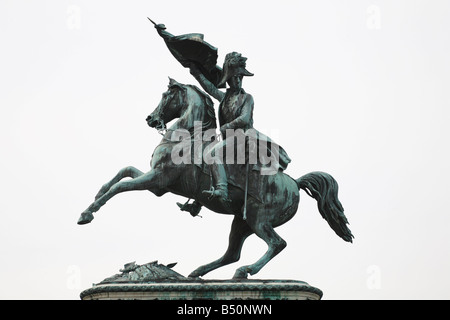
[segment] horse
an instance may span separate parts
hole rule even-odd
[[[163,137],[153,154],[151,160],[151,170],[145,173],[131,166],[121,169],[110,181],[103,185],[95,197],[95,201],[81,214],[77,224],[90,223],[94,218],[93,213],[97,212],[109,199],[122,192],[137,190],[148,190],[159,197],[168,192],[192,199],[214,212],[221,214],[234,215],[229,236],[228,248],[223,256],[213,262],[200,266],[191,273],[189,277],[198,278],[217,268],[236,262],[240,259],[241,250],[247,237],[254,234],[266,242],[268,249],[261,258],[252,264],[239,267],[235,272],[233,279],[241,279],[257,273],[273,258],[285,248],[287,244],[273,229],[290,220],[297,211],[300,199],[298,190],[303,189],[308,195],[317,200],[319,212],[339,237],[348,242],[352,242],[353,235],[347,225],[348,221],[344,214],[342,205],[338,198],[338,184],[330,174],[323,172],[311,172],[297,179],[292,178],[280,170],[272,175],[261,175],[254,171],[248,178],[259,182],[252,188],[250,184],[248,196],[244,191],[245,175],[235,174],[237,182],[228,186],[230,202],[222,202],[208,196],[201,191],[209,189],[212,181],[207,164],[185,163],[174,163],[173,158],[174,150],[180,143],[179,138],[173,138],[178,129],[189,133],[194,140],[200,138],[193,135],[195,123],[201,123],[201,133],[216,129],[216,119],[213,103],[209,96],[194,85],[186,85],[169,78],[169,85],[158,106],[146,119],[148,125],[159,130]],[[179,119],[168,130],[165,125],[175,119]],[[252,193],[256,187],[259,191],[259,197]],[[227,164],[229,172],[233,172],[232,165]],[[204,148],[213,142],[206,142]],[[243,216],[245,206],[247,216]],[[133,179],[121,180],[128,177]]]

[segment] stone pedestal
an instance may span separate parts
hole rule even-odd
[[[153,262],[139,267],[133,263],[126,265],[122,273],[106,279],[90,288],[83,291],[80,295],[82,300],[320,300],[322,296],[322,291],[302,281],[290,280],[250,280],[246,279],[238,280],[207,280],[187,278],[170,269],[173,265],[165,266]]]

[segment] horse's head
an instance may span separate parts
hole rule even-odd
[[[157,107],[146,119],[149,126],[158,130],[162,130],[166,129],[166,124],[176,118],[180,117],[181,110],[185,103],[184,99],[186,91],[186,87],[173,79],[169,78],[169,83],[167,91],[163,93],[161,101]]]
[[[175,126],[178,129],[192,130],[196,122],[201,121],[202,130],[216,128],[216,120],[213,102],[209,96],[195,86],[191,85],[186,85],[179,83],[173,79],[169,78],[168,90],[164,92],[161,100],[157,108],[147,117],[146,121],[150,127],[155,128],[159,131],[165,130],[167,123],[176,118],[180,118]]]

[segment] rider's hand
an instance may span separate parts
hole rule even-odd
[[[194,76],[199,75],[201,73],[198,67],[195,63],[191,63],[189,67],[190,71],[190,73]]]
[[[155,28],[159,30],[165,30],[166,28],[164,24],[155,24]]]

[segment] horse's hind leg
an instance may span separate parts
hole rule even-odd
[[[219,259],[208,264],[202,266],[198,268],[189,275],[189,277],[197,277],[202,276],[211,271],[225,265],[235,262],[239,260],[243,244],[245,240],[249,235],[253,234],[253,232],[246,222],[239,217],[235,215],[232,225],[229,237],[229,245],[227,250],[223,257]]]
[[[129,166],[120,170],[113,179],[103,185],[95,197],[95,200],[99,199],[102,196],[108,191],[109,191],[112,186],[121,180],[126,177],[136,178],[144,174],[143,172],[131,166]]]
[[[286,243],[275,231],[272,226],[269,222],[257,222],[253,223],[249,221],[250,225],[257,236],[258,236],[266,242],[268,246],[268,249],[264,255],[255,263],[251,265],[241,267],[237,269],[233,278],[236,279],[243,278],[247,278],[247,274],[253,275],[260,271],[268,262],[286,247]]]

